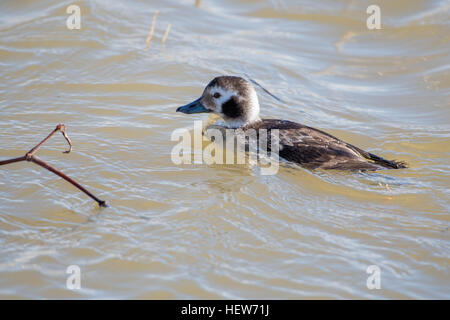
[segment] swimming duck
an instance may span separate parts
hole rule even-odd
[[[279,129],[279,156],[289,161],[299,164],[304,167],[312,169],[333,169],[359,171],[372,171],[386,168],[393,169],[407,168],[404,162],[388,160],[382,158],[343,141],[323,131],[298,123],[286,120],[268,119],[263,119],[259,117],[260,106],[256,92],[251,83],[241,77],[231,76],[221,76],[213,79],[206,87],[200,98],[186,105],[180,107],[175,111],[187,114],[200,113],[214,113],[221,117],[228,128],[247,130],[252,129],[258,130],[265,129],[269,132],[273,129]]]

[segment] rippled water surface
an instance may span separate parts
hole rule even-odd
[[[81,7],[81,30],[68,30],[66,25],[68,1],[1,1],[0,11],[0,159],[21,156],[60,123],[65,123],[74,148],[71,154],[61,154],[66,147],[64,139],[58,134],[39,151],[39,156],[74,178],[111,205],[105,210],[62,179],[33,164],[21,162],[0,167],[0,298],[290,298],[450,298],[449,256],[450,132],[450,3],[446,1],[380,1],[382,30],[367,30],[367,1],[203,0],[197,8],[192,0],[113,1],[99,0],[74,2]],[[310,171],[285,163],[274,176],[262,175],[258,166],[176,165],[171,161],[171,133],[178,128],[192,127],[195,119],[208,120],[206,115],[196,117],[175,113],[176,107],[198,97],[209,80],[220,74],[249,75],[285,102],[278,102],[258,88],[262,117],[283,118],[319,128],[383,157],[408,161],[410,169],[365,173]],[[66,289],[67,266],[78,265],[81,270],[81,290]],[[368,290],[366,268],[376,264],[381,270],[381,290]],[[145,50],[145,43],[155,10],[159,12],[149,50]],[[169,23],[171,28],[165,44],[160,41]]]

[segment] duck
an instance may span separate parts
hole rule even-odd
[[[201,97],[192,102],[177,108],[176,111],[186,114],[211,113],[218,115],[227,129],[240,129],[244,131],[251,129],[258,131],[264,128],[268,132],[276,128],[279,133],[279,157],[309,169],[331,169],[353,171],[374,171],[382,169],[398,169],[407,168],[407,164],[402,161],[388,160],[357,147],[321,130],[292,121],[277,119],[260,119],[260,106],[256,90],[250,82],[240,76],[219,76],[210,81],[205,88]]]

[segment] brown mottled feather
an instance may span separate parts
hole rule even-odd
[[[258,130],[263,129],[270,130],[275,129],[279,129],[280,145],[279,156],[285,159],[299,164],[305,167],[313,169],[319,168],[326,169],[355,170],[373,171],[385,168],[405,168],[404,163],[387,160],[367,152],[343,141],[323,131],[297,123],[289,121],[272,119],[264,119],[241,129],[245,130],[252,129]]]

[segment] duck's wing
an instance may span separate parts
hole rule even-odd
[[[389,168],[397,168],[399,163],[387,160],[367,152],[343,141],[323,131],[294,122],[282,120],[268,119],[261,121],[257,126],[258,129],[265,129],[270,130],[275,129],[279,129],[279,156],[287,160],[298,163],[305,167],[314,168],[352,170],[377,170],[384,167]]]

